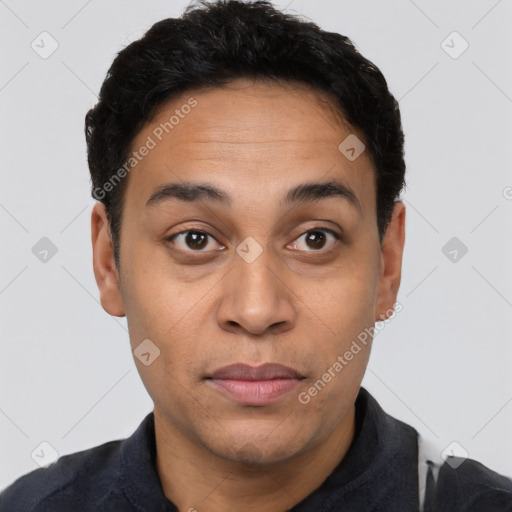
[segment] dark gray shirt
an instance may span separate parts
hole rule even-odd
[[[47,467],[37,469],[19,478],[0,494],[0,512],[178,512],[176,508],[163,492],[156,468],[156,450],[153,413],[149,413],[135,431],[128,439],[112,441],[93,448],[61,457],[55,462]],[[356,436],[347,454],[323,484],[301,502],[292,508],[290,512],[417,512],[419,508],[418,459],[418,433],[414,428],[386,414],[375,399],[362,387],[356,402]],[[430,472],[426,494],[425,512],[512,512],[512,480],[494,472],[476,461],[467,459],[456,469],[444,463],[436,478]]]

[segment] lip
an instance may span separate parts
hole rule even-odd
[[[242,405],[252,405],[259,406],[268,405],[279,400],[296,388],[305,377],[297,371],[289,367],[273,363],[267,363],[257,367],[241,364],[234,364],[218,369],[206,378],[207,382],[216,390],[228,398]]]

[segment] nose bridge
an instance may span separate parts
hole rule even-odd
[[[229,274],[226,292],[219,310],[219,320],[225,328],[236,324],[253,333],[261,333],[271,326],[278,324],[283,328],[290,325],[294,318],[294,309],[290,301],[290,296],[278,275],[278,259],[272,257],[271,251],[265,248],[252,237],[248,237],[237,246],[233,264],[233,270]]]
[[[254,302],[257,304],[264,300],[270,305],[276,302],[279,291],[277,286],[275,272],[272,267],[276,264],[272,257],[270,250],[265,248],[252,237],[248,237],[240,243],[236,249],[236,255],[234,263],[235,269],[234,277],[236,286],[236,293],[239,300],[247,302]]]
[[[235,267],[235,271],[237,282],[241,286],[242,290],[251,294],[254,292],[262,298],[263,294],[268,295],[267,299],[275,296],[276,293],[274,280],[276,279],[275,273],[272,269],[273,261],[269,249],[262,247],[253,237],[248,237],[236,248]]]

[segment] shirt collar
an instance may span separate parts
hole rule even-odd
[[[177,508],[164,494],[156,467],[156,446],[154,422],[154,413],[152,412],[147,415],[134,433],[125,441],[121,450],[121,484],[125,494],[131,503],[141,512],[178,512]]]
[[[378,502],[382,509],[413,510],[418,501],[417,462],[417,433],[413,428],[386,414],[368,391],[361,387],[356,402],[356,433],[352,444],[344,458],[322,485],[304,500],[292,508],[292,512],[311,512],[315,510],[329,511],[352,505],[361,510],[372,510]],[[176,507],[164,494],[156,467],[156,447],[153,411],[144,419],[132,436],[125,440],[121,449],[121,480],[124,492],[131,503],[140,511],[178,512]]]
[[[322,485],[300,503],[290,510],[294,512],[310,512],[318,510],[325,512],[344,510],[384,510],[417,511],[419,506],[418,497],[417,458],[417,438],[418,434],[414,428],[388,415],[366,389],[361,387],[355,404],[356,410],[356,435],[346,455],[335,469],[327,478]]]

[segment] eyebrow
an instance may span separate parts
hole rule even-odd
[[[232,200],[228,193],[209,183],[201,183],[185,182],[178,183],[174,182],[158,186],[146,202],[146,207],[154,207],[164,202],[172,200],[180,200],[190,202],[200,201],[205,200],[217,202],[228,206],[232,206]],[[290,205],[302,202],[315,202],[324,199],[334,197],[338,197],[344,200],[361,211],[361,206],[359,201],[352,189],[339,181],[335,180],[327,182],[310,182],[300,184],[289,190],[281,203],[284,207]]]

